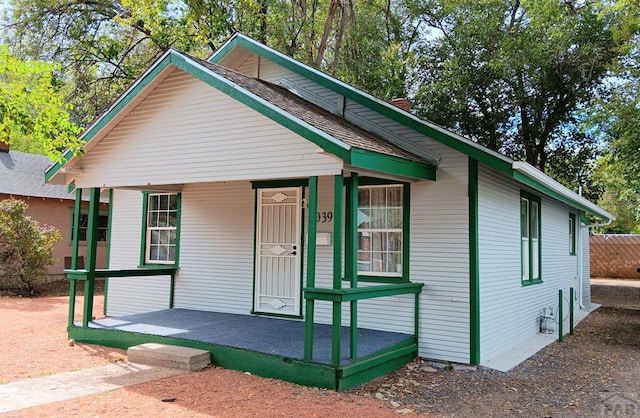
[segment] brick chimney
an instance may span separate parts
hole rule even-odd
[[[10,149],[10,146],[4,142],[0,140],[0,153],[8,153]]]
[[[410,113],[411,111],[411,102],[406,98],[394,98],[389,102],[393,105],[405,111]]]

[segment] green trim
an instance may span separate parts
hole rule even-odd
[[[384,115],[392,120],[427,136],[442,144],[452,148],[502,173],[572,206],[601,217],[590,209],[578,203],[551,190],[547,187],[513,170],[512,165],[512,160],[453,133],[398,109],[394,106],[340,81],[274,50],[242,34],[236,33],[209,58],[210,62],[217,63],[236,47],[240,47],[269,60],[295,73],[370,109]]]
[[[75,192],[75,197],[74,212],[75,214],[73,226],[76,238],[79,236],[79,221],[82,203],[82,189],[78,188]],[[70,280],[70,291],[69,293],[70,297],[68,319],[68,325],[74,324],[76,301],[77,286],[75,280]],[[72,242],[72,252],[71,265],[72,269],[76,269],[77,265],[79,248],[79,243],[77,238]]]
[[[247,106],[313,143],[329,153],[356,167],[377,170],[387,173],[413,178],[435,180],[436,174],[436,166],[423,162],[418,162],[374,152],[351,147],[334,138],[329,134],[285,112],[276,106],[243,88],[205,68],[185,56],[174,51],[169,51],[163,58],[158,61],[126,92],[120,97],[119,101],[100,118],[82,135],[82,139],[87,142],[94,138],[98,132],[110,122],[168,66],[172,65],[208,84],[218,90]],[[55,163],[45,174],[45,181],[49,180],[57,173],[64,163]],[[64,156],[65,160],[69,160],[72,156],[68,151]]]
[[[347,183],[345,209],[346,214],[345,218],[345,276],[351,276],[350,288],[358,288],[357,260],[358,234],[357,236],[358,216],[358,190],[359,178],[358,174],[354,172]],[[350,302],[350,359],[354,360],[358,358],[358,305],[356,300]]]
[[[395,175],[411,178],[431,180],[435,181],[437,168],[430,164],[409,160],[397,157],[357,148],[352,148],[350,154],[350,158],[347,162],[353,166],[358,168],[362,168]]]
[[[76,191],[76,195],[74,207],[74,212],[73,223],[72,227],[74,230],[73,236],[77,238],[72,241],[72,252],[71,269],[77,269],[77,265],[79,250],[79,239],[77,239],[79,236],[79,222],[80,216],[82,209],[82,189],[78,188]]]
[[[139,268],[144,268],[150,266],[151,268],[155,268],[155,266],[179,266],[181,217],[182,205],[182,193],[178,192],[156,192],[142,191],[143,197],[141,231],[141,238]],[[177,195],[176,230],[176,241],[174,253],[174,263],[146,262],[146,250],[147,244],[146,239],[147,235],[148,207],[149,195]],[[173,295],[173,285],[170,291]],[[169,299],[173,299],[171,295]]]
[[[333,289],[340,289],[342,286],[342,241],[343,233],[342,229],[343,225],[342,219],[343,209],[344,187],[344,175],[334,175],[334,205],[333,209],[334,213],[333,224],[333,278]]]
[[[374,283],[391,283],[410,282],[410,238],[411,202],[410,183],[370,177],[358,177],[358,186],[382,186],[386,185],[391,186],[402,186],[403,212],[402,239],[402,274],[399,276],[384,276],[376,275],[358,274],[358,281]],[[355,227],[356,239],[355,243],[356,249],[356,258],[357,256],[357,224]],[[357,195],[355,199],[357,205]],[[345,276],[345,281],[349,278]],[[355,269],[357,270],[357,264]]]
[[[521,262],[521,282],[522,286],[526,286],[543,283],[542,274],[542,204],[541,197],[530,193],[521,189],[519,203],[519,208],[521,228],[520,240]],[[528,225],[529,229],[528,234],[529,246],[528,261],[529,270],[527,275],[528,279],[524,279],[524,264],[523,259],[524,255],[522,251],[522,210],[521,206],[523,198],[528,200]],[[538,277],[534,278],[533,273],[534,264],[532,247],[533,249],[531,218],[531,211],[532,203],[536,203],[538,207],[537,214],[537,225],[538,229],[537,232],[538,240],[537,244],[538,248]]]
[[[470,364],[480,364],[481,353],[480,346],[481,342],[480,325],[480,288],[479,265],[479,231],[478,208],[478,161],[469,157],[468,166],[469,232],[469,260],[470,282],[470,332],[469,336],[470,342]]]
[[[258,206],[258,189],[254,189],[254,213],[253,236],[253,256],[252,260],[253,264],[252,290],[251,299],[252,299],[251,310],[252,313],[256,311],[255,294],[256,296],[256,268],[257,246],[257,224],[258,220],[257,216]]]
[[[74,230],[73,231],[74,226],[75,210],[75,205],[74,208],[70,208],[70,217],[71,221],[68,230],[69,235],[68,244],[73,246],[73,241],[72,237],[75,237]],[[108,220],[107,228],[110,228],[109,213],[110,213],[109,209],[100,209],[99,216],[107,216]],[[107,229],[107,234],[106,241],[98,241],[97,244],[99,246],[109,246],[109,241],[108,241],[110,233]],[[80,215],[88,215],[88,209],[81,208]],[[86,246],[86,238],[84,241],[80,240],[78,244],[84,243]]]
[[[85,270],[63,270],[69,280],[78,280],[82,281],[91,278],[122,277],[141,277],[163,275],[174,275],[178,271],[178,267],[172,267],[169,266],[165,267],[154,267],[131,269],[97,269],[92,272]]]
[[[349,147],[341,143],[326,133],[298,119],[265,100],[222,77],[198,65],[194,65],[193,61],[177,53],[171,53],[170,58],[171,64],[188,73],[265,116],[288,129],[300,135],[326,151],[346,161],[349,159]]]
[[[278,188],[301,187],[306,187],[309,183],[309,179],[289,179],[279,180],[257,181],[251,181],[252,189],[267,188]]]
[[[95,278],[93,274],[96,270],[97,242],[98,221],[100,200],[100,188],[90,188],[90,198],[88,218],[87,237],[87,248],[85,264],[86,271],[90,274],[84,284],[84,293],[83,326],[87,327],[89,322],[93,317],[93,306],[95,283]],[[75,242],[78,241],[76,236]]]
[[[342,286],[341,280],[342,278],[342,241],[343,233],[342,229],[343,225],[343,216],[344,176],[341,174],[334,176],[334,219],[333,232],[334,236],[333,245],[333,256],[332,260],[333,270],[333,290],[340,290]],[[334,300],[332,306],[332,365],[336,367],[340,366],[342,334],[342,308],[341,301]]]
[[[264,377],[279,379],[307,386],[343,391],[369,381],[394,370],[411,361],[417,356],[417,345],[413,344],[411,338],[344,366],[338,367],[271,354],[263,353],[205,342],[193,341],[170,337],[115,330],[95,328],[83,328],[73,325],[68,327],[68,337],[79,343],[96,344],[125,350],[132,346],[150,342],[194,348],[209,351],[213,365],[246,372]]]
[[[392,105],[376,98],[320,72],[251,39],[241,34],[234,34],[229,41],[220,48],[209,58],[210,62],[217,63],[229,52],[235,47],[238,46],[268,59],[281,66],[368,108],[386,116],[395,121],[428,136],[437,141],[484,163],[505,174],[512,175],[511,163],[508,159],[481,147],[438,128],[396,108]]]
[[[75,184],[75,180],[73,180],[68,186],[67,191],[68,189],[68,193],[72,193],[76,188]]]
[[[410,226],[411,214],[411,204],[410,183],[403,183],[403,225],[402,246],[403,250],[402,261],[403,264],[402,269],[402,279],[405,283],[410,281],[410,234],[411,230]]]
[[[317,228],[317,218],[314,213],[317,213],[318,179],[317,175],[309,178],[308,207],[308,240],[309,244],[307,250],[307,287],[311,288],[315,288],[316,262],[317,248],[316,244]],[[315,305],[315,301],[311,300],[305,300],[303,291],[303,300],[305,303],[305,326],[304,349],[304,361],[310,361],[313,357],[314,311]]]
[[[575,213],[569,213],[569,224],[570,246],[569,253],[572,257],[577,255],[577,218]]]
[[[517,171],[512,171],[512,177],[519,182],[528,186],[540,193],[547,195],[574,208],[590,213],[595,216],[602,219],[607,219],[601,215],[594,213],[593,210],[560,194],[544,185],[532,179]]]
[[[115,118],[115,116],[134,100],[136,96],[152,82],[171,62],[171,53],[169,52],[153,66],[135,83],[125,92],[111,108],[94,122],[81,136],[85,143],[94,138],[97,133]],[[63,156],[63,162],[57,162],[50,167],[45,173],[45,183],[49,181],[60,169],[65,163],[73,157],[71,151],[66,151]]]
[[[109,198],[108,219],[107,242],[105,268],[110,269],[111,245],[112,221],[113,215],[113,189],[109,189]],[[107,316],[108,306],[108,295],[109,279],[107,276],[104,280],[104,294],[103,311],[103,315]]]
[[[425,283],[403,283],[399,284],[395,284],[343,289],[315,288],[304,288],[305,299],[310,300],[322,300],[336,302],[346,302],[354,300],[370,299],[388,296],[393,296],[405,294],[416,294],[421,292]]]
[[[68,330],[69,337],[77,342],[95,344],[123,349],[139,344],[153,342],[200,349],[211,352],[212,363],[220,367],[247,372],[264,377],[280,379],[303,385],[312,386],[328,389],[338,389],[336,382],[336,371],[333,367],[317,363],[306,362],[296,359],[281,356],[262,353],[231,347],[216,344],[145,334],[115,330],[109,330],[71,326]]]

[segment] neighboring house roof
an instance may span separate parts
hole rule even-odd
[[[272,61],[293,72],[317,83],[345,97],[386,116],[403,125],[413,129],[482,163],[540,192],[608,221],[615,221],[615,216],[575,193],[527,163],[513,160],[509,158],[435,124],[419,118],[369,94],[279,52],[240,33],[235,33],[208,58],[208,62],[219,62],[235,48],[240,47]]]
[[[0,152],[0,193],[5,194],[33,197],[67,199],[75,199],[74,195],[70,194],[66,185],[52,185],[44,183],[43,173],[51,164],[49,158],[41,155],[37,155],[14,151],[8,152]]]

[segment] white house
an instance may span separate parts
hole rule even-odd
[[[101,192],[110,194],[109,269],[97,270],[90,251],[83,270],[68,270],[74,294],[76,280],[87,281],[83,323],[68,322],[70,338],[120,347],[154,341],[205,348],[219,365],[316,386],[346,389],[394,369],[416,357],[482,365],[539,333],[543,309],[559,308],[559,290],[567,296],[573,287],[578,306],[589,306],[589,256],[586,214],[610,222],[614,217],[527,164],[514,161],[352,87],[242,35],[236,33],[207,62],[170,49],[85,131],[86,153],[47,170],[47,181],[74,185],[79,198],[87,193],[96,202]],[[108,277],[106,319],[92,321],[92,282],[97,277]],[[95,226],[96,205],[91,206],[90,221]],[[87,241],[96,241],[90,226]]]

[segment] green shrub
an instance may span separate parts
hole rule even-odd
[[[48,267],[57,261],[53,255],[54,250],[53,245],[62,238],[58,229],[47,225],[40,226],[38,222],[26,215],[27,205],[24,201],[13,199],[0,201],[0,286],[7,288],[14,288],[24,294],[32,296],[35,292],[35,286],[44,279]]]

